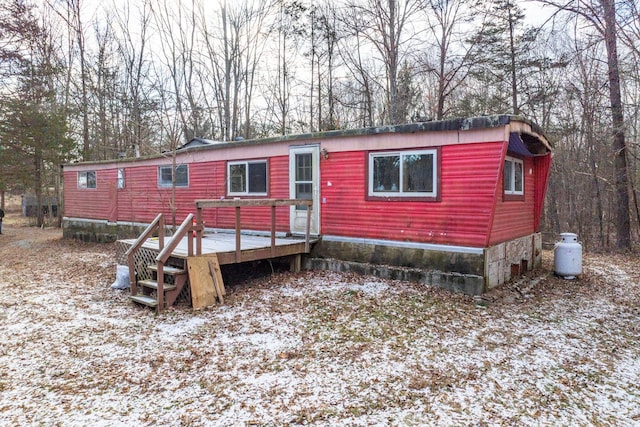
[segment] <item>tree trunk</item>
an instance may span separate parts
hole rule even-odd
[[[615,186],[617,198],[616,213],[616,244],[619,249],[627,249],[631,248],[630,223],[629,188],[627,161],[626,157],[627,153],[624,130],[624,119],[621,99],[620,78],[617,48],[617,36],[615,8],[615,0],[599,0],[604,9],[604,18],[605,22],[604,31],[605,42],[607,51],[609,82],[609,92],[612,116],[613,134],[613,142],[612,146],[614,158]]]

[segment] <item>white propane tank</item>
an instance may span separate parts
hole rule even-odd
[[[582,246],[578,241],[577,234],[571,233],[561,233],[560,235],[561,241],[556,242],[554,249],[554,270],[555,274],[566,279],[574,279],[582,273]]]

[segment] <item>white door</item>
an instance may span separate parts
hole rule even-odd
[[[311,209],[310,226],[310,234],[318,235],[320,230],[319,224],[320,218],[320,206],[319,202],[320,196],[319,182],[320,184],[319,169],[319,145],[310,145],[311,146],[290,147],[289,177],[290,179],[290,198],[294,199],[313,200],[313,205]],[[307,206],[292,206],[290,213],[290,225],[292,234],[306,234]]]

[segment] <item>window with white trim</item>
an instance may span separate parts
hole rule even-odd
[[[524,162],[519,159],[507,156],[504,164],[503,187],[505,195],[524,195]]]
[[[119,168],[117,172],[117,187],[118,189],[122,189],[125,188],[125,172],[123,168]]]
[[[267,195],[267,160],[260,160],[258,161],[250,161],[228,162],[227,166],[228,188],[228,195],[233,196],[250,195],[263,196]]]
[[[77,185],[79,189],[93,189],[97,188],[96,171],[84,171],[78,172],[77,179]]]
[[[166,166],[159,166],[158,171],[158,187],[172,187],[173,173],[173,168],[170,164]],[[176,165],[176,173],[175,175],[176,187],[188,187],[189,184],[188,167],[186,164]]]
[[[425,150],[369,153],[369,172],[368,195],[376,197],[437,197],[437,149]]]

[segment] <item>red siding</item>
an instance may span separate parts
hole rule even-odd
[[[115,200],[117,181],[117,168],[97,170],[97,189],[80,190],[74,185],[68,185],[76,182],[76,172],[65,172],[65,216],[91,219],[114,220],[129,222],[147,223],[152,221],[158,213],[164,213],[170,221],[171,215],[170,203],[172,194],[171,188],[158,188],[158,165],[153,165],[125,167],[125,188],[117,190],[117,200]],[[179,224],[190,213],[195,213],[195,199],[219,199],[226,196],[225,176],[226,172],[226,161],[195,163],[189,164],[189,187],[176,187],[176,220]],[[288,175],[288,157],[283,156],[269,159],[269,197],[278,198],[289,198]],[[244,229],[266,230],[270,228],[270,211],[266,208],[243,208],[241,220]],[[203,212],[206,227],[229,228],[235,227],[235,211],[231,209],[207,209]],[[278,231],[285,231],[289,230],[289,212],[287,207],[278,208],[276,215]]]
[[[534,162],[533,158],[526,158],[524,161],[524,200],[504,200],[503,195],[503,190],[502,173],[500,173],[499,185],[497,188],[497,193],[495,211],[492,230],[488,244],[489,246],[509,240],[518,237],[524,236],[534,232],[534,208],[536,171],[533,167]]]
[[[534,158],[535,192],[534,228],[537,233],[540,229],[540,222],[543,210],[550,170],[551,160],[551,153],[546,154],[548,155]]]
[[[65,190],[65,215],[69,217],[74,217],[94,219],[111,219],[114,201],[112,199],[115,193],[117,170],[114,169],[96,171],[96,188],[92,189],[79,189],[77,186],[77,172],[64,172]]]
[[[502,172],[506,143],[500,141],[446,145],[441,147],[440,188],[439,201],[394,200],[367,200],[367,151],[332,151],[328,159],[320,161],[321,221],[321,234],[358,238],[382,239],[440,244],[483,247],[532,233],[537,230],[549,165],[549,157],[525,160],[525,201],[504,201],[502,195]],[[97,189],[77,189],[75,168],[65,172],[65,217],[116,220],[126,222],[148,223],[160,212],[170,217],[171,188],[158,188],[158,165],[148,161],[142,163],[97,164]],[[189,188],[176,188],[177,223],[194,210],[196,199],[219,199],[226,196],[226,160],[189,163]],[[282,149],[281,154],[268,159],[268,198],[289,198],[289,159]],[[269,230],[271,213],[266,209],[242,209],[242,225],[244,229]],[[235,216],[233,209],[206,209],[204,218],[207,227],[234,228]],[[279,231],[289,231],[289,208],[283,207],[277,210],[277,227]],[[125,169],[125,188],[116,191],[118,166]],[[238,160],[243,160],[242,151],[238,150]],[[82,166],[83,171],[92,166]]]
[[[486,240],[500,167],[502,143],[488,143],[441,147],[441,202],[405,201],[365,201],[367,153],[362,152],[336,153],[322,163],[322,195],[326,202],[322,204],[322,234],[419,242],[475,246],[482,246]]]

